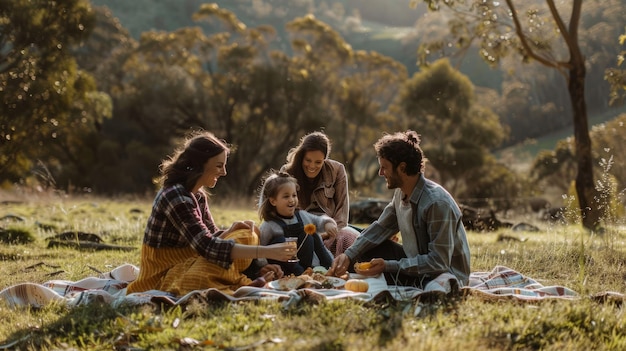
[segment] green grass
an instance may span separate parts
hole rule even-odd
[[[28,308],[13,310],[0,302],[0,346],[16,342],[10,349],[31,350],[79,349],[83,350],[240,349],[253,348],[259,350],[390,350],[405,349],[434,350],[623,350],[626,346],[626,317],[620,304],[594,302],[588,295],[606,291],[626,292],[624,271],[626,230],[613,226],[602,236],[592,236],[582,231],[579,226],[538,223],[542,230],[538,233],[509,233],[527,241],[497,241],[499,233],[469,233],[473,271],[488,271],[497,265],[508,266],[546,285],[562,285],[581,293],[580,300],[525,303],[510,301],[487,302],[472,294],[458,300],[424,304],[417,314],[415,302],[393,302],[374,304],[348,300],[314,303],[302,303],[286,310],[279,301],[193,303],[187,306],[167,309],[145,306],[127,306],[115,309],[105,303],[73,308],[53,304],[38,310]],[[1,288],[25,282],[41,283],[54,279],[76,280],[95,275],[93,268],[104,272],[124,263],[139,264],[139,249],[151,200],[48,197],[24,203],[0,205],[0,217],[10,214],[22,217],[25,221],[0,220],[0,227],[11,227],[30,232],[35,240],[31,244],[0,244]],[[137,251],[78,251],[68,248],[46,248],[46,238],[64,230],[79,230],[99,234],[107,243],[136,247]],[[211,206],[218,224],[226,226],[236,219],[258,219],[252,207],[218,203]]]

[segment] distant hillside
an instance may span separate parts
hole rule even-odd
[[[298,6],[309,3],[290,0],[265,1],[267,8],[255,8],[251,0],[223,0],[213,2],[222,8],[229,10],[248,26],[270,25],[276,29],[280,35],[284,32],[285,24],[295,18],[311,13],[340,32],[344,38],[356,50],[375,51],[393,58],[406,66],[410,75],[417,71],[416,60],[416,47],[407,47],[401,42],[405,35],[413,30],[413,25],[426,11],[425,5],[420,3],[415,9],[411,9],[407,0],[355,0],[313,1],[315,7]],[[206,27],[204,23],[194,22],[191,18],[201,5],[208,2],[201,0],[90,0],[96,6],[107,6],[134,38],[138,39],[142,32],[152,30],[172,31],[187,26],[197,26]],[[492,70],[476,55],[468,55],[460,68],[477,85],[497,89],[501,81],[493,78],[501,74],[497,71]],[[344,31],[345,18],[359,14],[361,30]],[[284,9],[281,16],[275,14],[278,9]]]
[[[405,0],[326,0],[322,1],[268,0],[255,3],[249,0],[218,0],[214,1],[196,0],[91,0],[92,4],[99,6],[107,6],[119,18],[121,22],[130,32],[133,37],[138,38],[141,32],[148,30],[162,30],[169,31],[191,25],[198,25],[191,20],[192,14],[204,3],[215,3],[222,8],[232,11],[241,20],[249,26],[256,26],[260,24],[268,24],[280,28],[286,22],[297,16],[302,16],[311,12],[318,16],[324,16],[325,12],[331,16],[349,16],[357,13],[365,21],[385,27],[411,27],[415,22],[425,11],[425,6],[421,5],[414,9],[409,8],[409,2]],[[281,9],[281,15],[273,15],[271,9]]]

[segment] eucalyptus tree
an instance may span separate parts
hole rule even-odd
[[[372,145],[374,141],[378,139],[383,131],[390,132],[402,129],[406,124],[403,114],[395,114],[394,110],[397,104],[397,97],[407,79],[407,71],[405,66],[391,58],[375,52],[359,50],[354,52],[352,63],[343,69],[338,86],[339,87],[332,104],[334,117],[328,125],[328,133],[333,137],[335,154],[344,162],[349,176],[350,185],[354,188],[365,188],[378,178],[377,163]]]
[[[477,103],[473,86],[469,79],[451,66],[447,59],[440,59],[429,66],[414,74],[406,84],[401,94],[400,101],[403,111],[409,118],[408,126],[422,134],[424,153],[439,175],[439,181],[454,193],[460,191],[465,177],[470,172],[482,166],[493,148],[499,145],[506,135],[506,131],[499,122],[499,118],[489,109]]]
[[[339,33],[312,15],[294,19],[287,24],[287,29],[292,38],[294,61],[301,66],[303,71],[319,80],[323,91],[324,121],[323,127],[333,142],[333,157],[345,164],[351,186],[354,189],[371,184],[377,177],[375,156],[371,145],[384,131],[393,132],[405,124],[401,116],[393,116],[390,112],[395,102],[395,98],[406,80],[406,67],[391,58],[378,53],[352,49]]]
[[[96,19],[89,36],[71,50],[81,71],[89,73],[80,75],[80,84],[88,91],[85,102],[77,100],[70,110],[70,117],[67,128],[58,134],[55,143],[50,143],[42,152],[48,160],[51,175],[57,180],[57,186],[64,189],[71,188],[111,192],[133,191],[129,179],[140,178],[145,172],[138,167],[133,172],[129,172],[123,177],[119,177],[120,168],[125,168],[120,159],[121,150],[117,135],[110,133],[111,126],[116,126],[116,131],[122,129],[123,119],[113,119],[113,100],[110,94],[116,90],[110,88],[116,84],[122,68],[118,56],[128,52],[136,43],[106,7],[92,7]],[[122,135],[119,139],[132,140],[134,135]],[[131,161],[137,165],[142,164],[139,158]]]
[[[295,145],[302,134],[309,130],[318,129],[329,121],[322,99],[324,92],[322,84],[324,76],[308,69],[306,64],[284,52],[270,49],[270,41],[275,39],[275,29],[266,25],[249,29],[230,12],[212,5],[202,5],[194,18],[206,21],[221,20],[233,34],[231,41],[217,48],[214,53],[215,59],[210,61],[214,66],[209,70],[212,82],[211,97],[211,111],[217,118],[217,126],[227,140],[236,146],[236,156],[229,161],[231,169],[239,175],[228,183],[233,190],[243,191],[249,195],[254,194],[261,183],[261,178],[270,168],[277,168],[284,163],[289,148]]]
[[[450,23],[451,31],[457,39],[455,44],[465,48],[477,42],[481,57],[495,66],[506,55],[518,55],[526,62],[534,61],[558,71],[564,78],[570,98],[574,131],[577,171],[575,183],[583,226],[594,231],[600,223],[600,214],[597,193],[595,188],[585,93],[586,60],[581,49],[579,34],[583,1],[577,0],[557,3],[553,0],[544,0],[531,3],[524,1],[504,0],[471,0],[461,3],[436,0],[424,0],[432,10],[438,10],[442,5],[455,9],[457,16]],[[416,4],[418,0],[412,0],[412,5]],[[569,12],[569,18],[562,17]]]
[[[626,95],[626,69],[623,69],[622,65],[626,58],[626,48],[620,52],[617,59],[616,66],[610,68],[606,70],[605,75],[605,79],[610,83],[611,87],[610,98],[611,96],[611,103],[623,102]],[[624,33],[619,36],[619,42],[620,46],[625,47],[626,39],[626,33]]]
[[[78,67],[71,53],[72,46],[78,44],[89,35],[94,19],[89,2],[84,0],[71,0],[49,1],[40,0],[26,1],[2,0],[0,6],[0,89],[0,178],[11,182],[26,177],[29,169],[47,145],[57,143],[61,134],[74,133],[72,120],[78,117],[80,124],[93,116],[90,112],[76,114],[71,111],[90,104],[88,94],[94,91],[93,85],[83,84],[90,79]]]
[[[596,125],[590,130],[590,136],[593,142],[592,154],[595,163],[605,165],[605,168],[594,168],[595,178],[601,178],[607,174],[614,176],[617,181],[623,197],[626,186],[626,156],[622,151],[626,146],[626,141],[623,137],[626,132],[626,114],[621,114],[613,120]],[[566,193],[570,187],[570,182],[576,171],[575,140],[570,137],[558,141],[554,149],[541,151],[535,158],[530,172],[537,183],[546,183]]]
[[[268,169],[280,167],[289,149],[305,131],[319,128],[325,123],[318,77],[302,70],[302,66],[284,53],[270,50],[269,45],[274,38],[274,28],[267,26],[249,28],[232,13],[213,4],[205,4],[194,14],[194,20],[203,22],[209,29],[207,34],[201,27],[189,27],[170,32],[144,32],[137,45],[121,62],[124,68],[123,76],[119,77],[117,86],[111,88],[115,93],[119,113],[137,125],[131,129],[138,132],[134,139],[153,147],[153,153],[162,156],[164,147],[169,147],[172,141],[194,129],[208,129],[233,145],[234,154],[228,165],[230,176],[221,185],[225,192],[250,196],[257,190],[262,176]],[[156,162],[150,169],[156,170]]]

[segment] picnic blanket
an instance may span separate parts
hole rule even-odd
[[[519,300],[532,301],[550,299],[574,299],[579,297],[576,292],[568,288],[560,286],[544,286],[535,280],[505,266],[496,266],[491,272],[474,272],[470,274],[470,278],[468,286],[462,289],[470,294],[474,294],[489,300],[514,299]]]
[[[463,294],[471,294],[487,300],[502,300],[535,301],[550,299],[576,299],[581,297],[574,290],[560,286],[544,286],[535,280],[505,266],[497,266],[489,272],[476,272],[471,274],[469,284],[462,287],[452,274],[444,273],[431,282],[423,289],[412,287],[388,285],[383,276],[367,277],[352,274],[350,278],[361,278],[369,283],[369,292],[359,293],[341,289],[314,289],[306,288],[288,291],[281,291],[269,288],[242,287],[230,295],[215,289],[197,290],[180,297],[161,291],[149,291],[138,293],[126,294],[126,286],[138,276],[139,268],[133,265],[126,264],[95,277],[88,277],[79,281],[52,280],[42,284],[24,283],[11,286],[0,291],[0,298],[10,307],[30,306],[41,307],[53,302],[64,302],[71,307],[96,301],[108,303],[117,306],[124,304],[154,304],[181,305],[194,301],[241,301],[263,299],[280,301],[287,307],[305,300],[317,301],[349,298],[364,301],[381,301],[391,298],[402,301]],[[599,300],[620,300],[625,297],[619,293],[603,293],[596,296]]]

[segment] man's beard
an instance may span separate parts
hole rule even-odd
[[[401,186],[401,181],[396,172],[395,172],[387,178],[387,185],[388,189],[393,189],[400,188]]]

